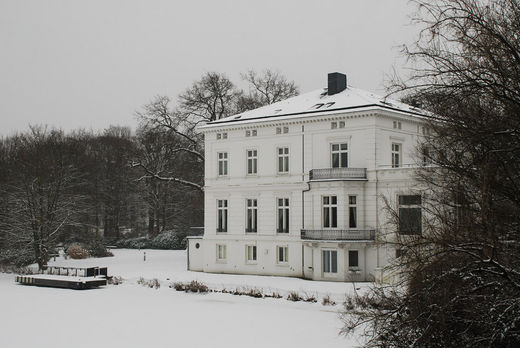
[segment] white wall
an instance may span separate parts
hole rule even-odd
[[[381,267],[391,261],[394,251],[382,250],[373,243],[364,244],[346,243],[315,243],[301,242],[300,229],[322,229],[322,195],[334,195],[338,196],[338,229],[348,229],[348,195],[357,195],[358,229],[376,229],[382,232],[387,224],[387,218],[380,195],[387,195],[391,198],[398,194],[411,190],[413,185],[413,170],[405,168],[391,169],[391,145],[393,141],[402,144],[402,164],[415,163],[414,153],[420,137],[421,121],[387,111],[376,114],[349,113],[325,117],[315,117],[311,119],[295,118],[296,123],[275,121],[241,125],[223,125],[215,129],[205,130],[205,227],[202,269],[207,272],[263,274],[305,277],[315,279],[325,279],[321,271],[321,249],[334,246],[338,252],[338,276],[332,280],[373,280],[376,267]],[[330,143],[347,142],[349,146],[349,168],[367,168],[367,181],[344,181],[312,182],[302,201],[302,191],[307,190],[310,169],[331,168]],[[290,198],[290,232],[286,234],[276,234],[276,198]],[[258,233],[246,233],[246,199],[258,199]],[[217,199],[228,199],[228,232],[216,233]],[[277,174],[277,147],[290,147],[290,160],[289,173]],[[349,248],[360,247],[360,274],[349,273],[347,262]],[[258,151],[258,174],[249,176],[246,171],[246,152],[250,148]],[[228,176],[218,177],[217,152],[228,152]],[[277,264],[276,249],[277,245],[287,245],[289,249],[289,263],[284,265]],[[254,264],[246,263],[246,244],[257,244],[258,261]],[[227,244],[227,262],[216,262],[216,244]],[[345,121],[345,128],[331,129],[331,122]],[[276,127],[288,127],[288,133],[276,134]],[[246,130],[257,130],[257,136],[245,137]],[[394,119],[401,121],[401,129],[392,128]],[[217,133],[227,133],[227,139],[217,140]]]

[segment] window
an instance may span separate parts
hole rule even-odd
[[[257,199],[247,199],[247,212],[246,217],[247,215],[246,228],[246,232],[251,233],[257,232]]]
[[[226,200],[217,200],[217,232],[227,232],[228,205],[228,201]]]
[[[431,165],[432,163],[431,151],[429,146],[423,146],[421,150],[422,150],[422,165],[425,166]]]
[[[226,245],[221,244],[217,244],[217,249],[216,256],[217,261],[225,261],[227,258],[227,250]]]
[[[289,171],[289,148],[287,147],[277,148],[278,154],[278,173],[288,173]]]
[[[344,168],[348,167],[348,147],[347,143],[340,143],[336,144],[331,144],[332,166],[332,168]]]
[[[323,273],[337,273],[337,251],[335,250],[323,250],[322,253],[322,259]]]
[[[359,267],[359,254],[358,250],[349,250],[348,255],[348,264],[349,268],[354,268]]]
[[[223,133],[217,133],[216,136],[217,140],[223,139],[227,139],[228,135],[227,137],[227,132]]]
[[[401,167],[401,144],[396,143],[392,143],[392,152],[391,156],[392,164],[392,168],[396,168]]]
[[[246,248],[246,259],[248,263],[256,263],[257,259],[257,249],[256,245],[247,245]]]
[[[286,246],[278,246],[277,249],[277,262],[280,263],[288,263],[288,247]]]
[[[289,131],[289,127],[277,127],[276,130],[276,134],[282,134],[282,132],[284,133],[288,133]]]
[[[223,133],[222,134],[222,139],[227,139],[228,135],[227,136],[227,132]]]
[[[257,130],[252,130],[251,133],[252,136],[257,136]]]
[[[404,235],[421,234],[422,232],[422,215],[421,206],[422,200],[420,195],[399,195],[399,233]]]
[[[331,122],[331,129],[336,129],[338,126],[337,122]]]
[[[227,176],[228,174],[228,153],[226,152],[219,152],[218,155],[218,175],[221,176]]]
[[[245,132],[245,136],[248,137],[252,136],[251,135],[251,131],[250,130],[246,130]]]
[[[357,196],[350,195],[349,197],[348,195],[349,203],[349,228],[356,228],[357,226]]]
[[[216,136],[217,140],[220,140],[222,137],[221,133],[217,133]]]
[[[247,150],[247,174],[249,175],[253,175],[257,174],[257,150]]]
[[[393,128],[396,129],[402,129],[402,126],[400,121],[393,121]]]
[[[323,228],[333,228],[337,227],[337,196],[322,196],[323,202]]]
[[[345,121],[340,121],[339,124],[339,128],[345,128]]]
[[[278,215],[277,232],[280,233],[288,233],[289,231],[289,199],[287,198],[281,198],[277,199],[277,212],[278,210],[277,217]]]

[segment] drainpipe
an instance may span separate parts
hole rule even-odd
[[[378,192],[378,185],[379,179],[378,181],[377,158],[377,146],[374,146],[374,163],[375,181],[376,179],[375,186],[375,193],[376,221],[375,232],[376,254],[376,268],[380,268],[380,249],[378,240],[379,236],[379,215]],[[377,143],[377,127],[374,127],[374,144]],[[375,118],[375,122],[377,122],[377,115]]]
[[[302,151],[302,182],[306,181],[305,180],[305,154],[304,133],[304,125],[302,125],[302,147],[301,145]],[[309,182],[306,182],[308,187],[307,188],[302,190],[302,229],[306,228],[305,227],[305,208],[304,197],[304,193],[310,191],[311,187]]]
[[[309,192],[311,189],[311,185],[309,181],[307,181],[307,188],[302,190],[302,229],[305,229],[305,192]],[[302,147],[301,145],[302,151],[302,182],[305,182],[305,148],[304,125],[302,125]],[[305,279],[305,270],[304,249],[303,240],[302,243],[302,275]],[[311,250],[312,260],[314,259],[312,248]],[[312,261],[313,267],[314,265],[314,261]]]

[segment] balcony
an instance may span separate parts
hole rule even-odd
[[[331,240],[348,241],[371,240],[375,240],[375,230],[343,230],[322,229],[318,230],[301,230],[301,238],[304,240]]]
[[[325,168],[323,169],[312,169],[309,173],[309,178],[311,181],[330,180],[367,180],[366,168]]]

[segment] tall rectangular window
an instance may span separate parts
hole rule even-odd
[[[227,232],[228,208],[228,201],[226,200],[217,200],[217,232]]]
[[[348,196],[349,204],[349,228],[357,228],[357,196],[351,195]]]
[[[250,233],[257,232],[257,199],[247,199],[247,204],[246,225],[246,232]]]
[[[432,163],[431,158],[432,160],[431,154],[431,150],[429,146],[423,146],[421,150],[422,150],[422,165],[425,166],[431,165]]]
[[[322,196],[323,226],[325,228],[337,228],[337,196]]]
[[[351,268],[359,267],[359,254],[358,250],[349,250],[348,255],[348,263],[349,261],[348,267]]]
[[[331,144],[332,168],[344,168],[348,167],[348,144],[346,143],[338,143],[336,144]]]
[[[224,176],[228,175],[228,153],[226,152],[219,152],[218,155],[218,175],[220,176]]]
[[[257,260],[257,249],[256,245],[247,245],[246,248],[246,259],[248,263],[255,263]]]
[[[277,262],[280,263],[287,263],[288,261],[288,247],[286,246],[278,246],[277,249]]]
[[[323,250],[322,253],[322,263],[323,273],[337,273],[337,251],[335,250]]]
[[[247,150],[247,173],[248,175],[252,175],[257,174],[257,150]]]
[[[399,195],[399,233],[404,235],[421,234],[422,232],[422,215],[421,206],[422,200],[420,195]]]
[[[401,167],[401,144],[396,143],[392,143],[392,155],[391,153],[392,168],[396,168]]]
[[[289,148],[287,147],[281,147],[283,148],[278,148],[278,173],[288,173],[289,171]]]
[[[277,201],[277,215],[278,219],[277,224],[277,232],[280,233],[288,233],[289,231],[289,199],[287,198],[278,198]]]
[[[217,244],[216,257],[217,261],[225,261],[227,258],[227,250],[226,245],[221,244]]]

